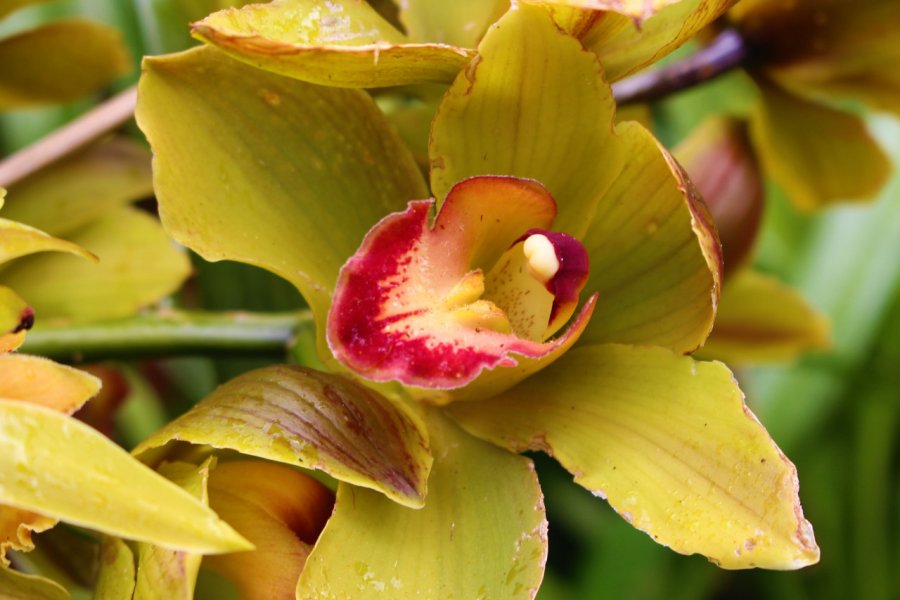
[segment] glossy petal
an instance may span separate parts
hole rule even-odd
[[[659,348],[600,345],[576,349],[538,376],[500,396],[478,404],[458,403],[449,410],[471,432],[516,451],[528,449],[548,451],[574,475],[577,482],[608,501],[625,519],[679,553],[701,553],[724,568],[760,567],[790,570],[817,562],[819,554],[809,523],[802,517],[795,469],[743,403],[743,396],[728,369],[719,363],[700,363]]]
[[[0,218],[0,267],[6,262],[20,257],[39,252],[53,251],[66,252],[90,259],[97,259],[91,253],[73,243],[52,237],[41,231],[23,224]]]
[[[235,58],[257,67],[291,77],[324,85],[344,87],[379,87],[430,82],[448,82],[464,67],[471,55],[471,50],[438,43],[411,43],[366,3],[358,0],[276,0],[267,4],[254,4],[238,9],[228,9],[215,13],[191,26],[195,37],[217,46]]]
[[[534,179],[545,185],[558,204],[559,214],[555,228],[580,239],[601,196],[622,168],[625,156],[613,135],[614,102],[595,56],[583,50],[578,41],[560,31],[543,8],[525,5],[514,8],[491,28],[480,45],[478,56],[452,85],[435,118],[430,146],[432,191],[440,203],[455,183],[476,175],[510,175]]]
[[[49,515],[83,526],[127,538],[150,541],[165,546],[200,552],[223,552],[247,548],[248,544],[212,512],[186,493],[136,461],[110,440],[78,421],[53,410],[20,401],[0,400],[0,502]]]
[[[366,93],[310,85],[247,67],[207,47],[166,58],[147,59],[141,83],[137,117],[154,150],[155,185],[163,222],[171,235],[209,260],[235,260],[261,266],[282,276],[298,287],[316,314],[321,333],[338,269],[357,247],[367,231],[384,215],[403,207],[409,199],[428,197],[426,188],[416,164]],[[322,335],[320,349],[327,354]]]
[[[635,123],[624,123],[618,128],[629,159],[610,190],[605,194],[584,238],[591,260],[591,276],[584,289],[599,293],[597,312],[581,341],[594,341],[659,345],[684,353],[693,351],[703,343],[712,327],[720,285],[722,266],[721,250],[705,207],[684,172],[647,130]]]
[[[0,357],[4,353],[12,351],[19,347],[23,341],[27,330],[33,326],[34,320],[34,312],[20,296],[8,288],[0,286]]]
[[[154,463],[167,452],[166,445],[177,440],[237,451],[243,454],[326,472],[337,479],[380,491],[396,502],[409,506],[422,506],[431,459],[425,428],[409,412],[377,393],[347,378],[296,367],[274,366],[247,373],[223,385],[190,411],[149,438],[133,452],[143,460]],[[237,427],[241,436],[233,435]]]
[[[432,42],[448,44],[463,48],[474,48],[480,40],[489,25],[501,17],[510,5],[509,0],[456,0],[452,2],[435,2],[431,0],[405,0],[399,3],[400,7],[399,16],[411,40],[417,42]]]
[[[192,600],[202,555],[164,548],[150,543],[138,543],[137,548],[137,568],[134,595],[135,600]],[[162,463],[157,469],[159,473],[177,485],[199,501],[205,506],[209,506],[207,489],[210,472],[216,465],[216,457],[209,457],[200,466],[183,462]]]
[[[34,549],[34,544],[32,540],[32,533],[40,533],[49,529],[58,523],[57,519],[5,505],[0,504],[0,569],[10,566],[9,560],[6,555],[9,550],[30,551]],[[0,590],[5,589],[0,585]]]
[[[50,103],[68,102],[95,90],[126,70],[129,60],[116,29],[102,24],[72,19],[59,21],[0,40],[0,110]]]
[[[211,568],[233,583],[244,600],[293,600],[299,577],[311,548],[331,514],[334,503],[334,494],[312,478],[291,467],[259,461],[222,462],[210,477],[210,506],[257,547],[251,552],[205,557],[203,563],[204,568]]]
[[[71,600],[71,596],[62,586],[51,580],[43,577],[28,575],[6,568],[0,567],[0,589],[3,593],[4,600]]]
[[[103,539],[100,549],[98,574],[94,594],[95,600],[119,600],[123,598],[132,598],[135,585],[135,567],[133,553],[125,542],[117,538],[107,536]]]
[[[143,146],[127,138],[121,137],[100,143],[41,170],[12,187],[2,214],[8,219],[28,224],[54,236],[66,237],[71,233],[108,213],[116,207],[152,195],[152,187],[149,151]]]
[[[178,289],[190,273],[190,264],[185,252],[174,245],[155,218],[135,208],[123,207],[69,235],[71,241],[91,250],[100,259],[97,265],[69,257],[46,254],[22,259],[3,269],[2,278],[27,299],[42,318],[62,318],[74,320],[110,319],[129,315],[158,301]]]
[[[735,365],[758,362],[791,360],[806,351],[827,349],[830,345],[830,328],[828,320],[795,291],[771,277],[745,269],[728,281],[723,292],[715,326],[705,346],[698,352],[698,356],[715,358]]]
[[[513,455],[471,437],[440,416],[432,415],[429,428],[436,448],[440,448],[429,484],[428,500],[424,508],[414,511],[390,502],[374,492],[340,484],[336,508],[306,564],[297,591],[297,598],[388,598],[395,600],[418,598],[534,598],[542,578],[547,550],[547,530],[542,495],[530,460]]]
[[[72,414],[100,390],[101,383],[99,379],[81,370],[59,364],[41,357],[14,354],[0,355],[0,398],[11,400],[19,400],[41,405],[66,414]]]
[[[797,207],[807,211],[838,201],[869,199],[883,187],[891,171],[890,161],[859,117],[796,97],[762,80],[758,80],[763,93],[751,121],[751,133],[767,173],[782,186]]]
[[[508,387],[551,362],[576,340],[590,316],[591,302],[565,334],[545,343],[544,331],[556,325],[554,312],[562,311],[561,322],[572,315],[587,274],[587,258],[581,245],[573,238],[541,230],[551,225],[557,208],[546,190],[535,181],[504,177],[477,177],[462,181],[450,191],[433,224],[429,224],[430,201],[412,201],[405,212],[389,215],[373,229],[341,271],[328,321],[328,342],[336,358],[360,375],[375,381],[398,380],[405,384],[437,389],[461,388],[479,378],[479,386],[494,391]],[[558,269],[546,283],[534,278],[526,267],[522,240],[536,233],[550,243],[549,252],[555,255]],[[518,257],[517,267],[505,268],[512,254]]]

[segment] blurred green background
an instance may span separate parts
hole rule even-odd
[[[737,372],[750,405],[799,470],[802,503],[822,549],[822,563],[800,572],[728,572],[717,569],[702,558],[678,556],[627,525],[608,506],[571,482],[571,477],[543,456],[535,456],[548,502],[551,550],[545,586],[539,596],[543,600],[586,598],[629,600],[727,598],[820,599],[887,599],[900,597],[900,511],[897,427],[900,414],[900,177],[896,174],[875,202],[834,208],[816,215],[799,215],[771,184],[754,264],[795,287],[833,321],[834,346],[832,352],[807,356],[793,364],[761,367]],[[1,24],[0,36],[52,19],[79,14],[117,26],[132,54],[134,70],[119,80],[109,93],[136,82],[140,56],[176,50],[190,45],[186,23],[228,3],[224,0],[69,0],[29,7]],[[163,409],[149,401],[132,405],[122,418],[124,442],[132,442],[167,419],[165,411],[180,412],[223,379],[271,360],[178,359],[160,364],[175,390]],[[229,264],[207,265],[196,262],[195,294],[211,309],[280,310],[300,306],[301,298],[287,284],[256,269]],[[743,110],[746,89],[738,76],[730,76],[670,99],[653,108],[658,136],[672,146],[709,113]],[[0,155],[5,155],[37,139],[91,107],[101,96],[58,107],[0,114]],[[900,122],[883,116],[870,117],[871,128],[900,165]]]

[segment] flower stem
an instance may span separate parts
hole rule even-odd
[[[180,355],[229,356],[268,355],[284,358],[290,345],[297,335],[311,332],[314,327],[311,312],[305,311],[278,313],[161,311],[109,322],[59,325],[43,325],[30,332],[20,351],[66,361],[78,362],[114,358],[143,358]]]
[[[623,105],[649,102],[663,98],[680,91],[685,90],[714,79],[744,64],[748,56],[747,46],[743,38],[736,30],[729,28],[719,33],[712,43],[683,60],[658,69],[642,72],[617,82],[612,86],[614,95],[618,104]]]

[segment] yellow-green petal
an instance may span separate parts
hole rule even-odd
[[[704,342],[712,327],[720,286],[722,266],[721,249],[705,207],[680,167],[645,128],[633,122],[625,122],[618,128],[628,159],[623,170],[603,198],[584,237],[584,244],[591,258],[591,272],[584,290],[600,292],[596,312],[580,342],[610,342],[659,345],[684,353],[693,351]]]
[[[137,569],[133,600],[191,600],[194,595],[194,588],[203,555],[164,548],[150,543],[143,542],[137,545]],[[201,502],[205,506],[209,506],[207,488],[210,471],[215,467],[216,457],[209,457],[200,466],[183,462],[168,462],[160,465],[157,471]]]
[[[429,482],[429,495],[424,508],[415,511],[388,501],[378,494],[341,483],[334,512],[307,561],[297,589],[297,598],[384,598],[394,600],[421,598],[489,598],[506,599],[533,598],[542,579],[547,550],[547,530],[542,495],[530,460],[506,452],[470,436],[439,415],[431,415],[429,428],[436,451],[434,470]]]
[[[94,91],[125,71],[130,62],[117,30],[106,25],[73,19],[57,21],[0,41],[0,110],[50,103],[68,102]]]
[[[429,42],[447,44],[463,48],[474,48],[484,34],[488,26],[499,18],[509,8],[510,0],[456,0],[452,2],[436,2],[432,0],[405,0],[399,3],[399,16],[412,42]]]
[[[348,378],[292,366],[273,366],[246,373],[223,385],[187,413],[169,424],[135,449],[134,453],[143,460],[154,463],[167,453],[177,441],[234,450],[243,454],[325,472],[337,479],[379,491],[402,505],[420,507],[423,502],[432,459],[424,426],[408,410]]]
[[[97,600],[120,600],[124,598],[132,598],[135,585],[135,568],[133,552],[121,539],[105,536],[100,547],[98,575],[93,597]]]
[[[174,238],[209,260],[229,259],[257,265],[279,274],[297,286],[312,307],[321,332],[339,268],[355,251],[368,230],[386,214],[403,208],[410,199],[427,197],[428,191],[414,160],[368,95],[360,91],[321,87],[292,80],[243,65],[208,47],[168,57],[146,59],[136,118],[154,149],[154,180],[164,226]],[[320,351],[329,356],[320,335]]]
[[[0,219],[0,266],[6,262],[20,257],[39,252],[56,251],[70,253],[96,261],[96,257],[76,244],[60,239],[52,237],[41,231],[23,224],[5,219]]]
[[[540,3],[551,5],[567,6],[575,8],[588,9],[594,11],[612,11],[631,18],[638,24],[651,17],[661,10],[674,4],[691,4],[683,0],[540,0]]]
[[[891,173],[891,165],[887,156],[867,129],[863,120],[857,116],[800,98],[758,78],[762,93],[751,120],[751,135],[758,148],[764,169],[785,191],[796,206],[804,210],[813,210],[838,201],[871,199],[882,187]]]
[[[0,355],[16,349],[23,342],[26,330],[33,326],[34,312],[21,297],[12,290],[6,287],[0,286]]]
[[[145,147],[127,138],[119,137],[92,146],[66,159],[49,166],[13,186],[3,212],[4,217],[35,227],[51,235],[65,237],[70,233],[111,212],[114,208],[133,201],[152,196],[152,183],[150,165],[151,155]]]
[[[46,254],[21,259],[3,269],[0,276],[26,299],[43,319],[59,318],[79,321],[117,318],[133,314],[140,309],[155,303],[178,289],[190,273],[190,262],[185,252],[174,244],[154,217],[135,208],[121,207],[69,235],[70,239],[81,247],[89,248],[100,260],[97,264],[78,260],[73,257]]]
[[[625,157],[613,134],[614,102],[596,57],[582,48],[578,41],[558,29],[544,9],[523,4],[512,9],[487,32],[471,65],[456,79],[439,108],[433,125],[430,146],[432,190],[440,203],[454,184],[468,177],[482,175],[510,175],[536,179],[549,190],[560,208],[554,228],[580,238],[600,198],[622,167]]]
[[[799,501],[796,471],[743,402],[743,396],[729,370],[720,363],[701,363],[660,348],[601,345],[578,348],[526,383],[482,404],[453,404],[452,413],[471,432],[516,451],[528,449],[548,451],[574,475],[577,482],[608,501],[628,522],[679,553],[701,553],[722,567],[793,569],[817,562],[819,555],[810,524],[804,519]]]
[[[28,575],[0,566],[0,591],[4,600],[70,600],[71,596],[63,587],[51,580],[40,576]]]
[[[19,401],[0,399],[0,502],[122,537],[153,542],[162,546],[190,551],[212,553],[248,549],[249,544],[213,513],[188,494],[135,460],[106,437],[80,422],[51,409]]]
[[[744,269],[726,282],[723,292],[714,328],[704,347],[698,351],[697,356],[722,360],[733,365],[761,362],[792,360],[805,351],[827,349],[831,344],[830,327],[827,319],[796,292],[773,277]]]
[[[438,43],[412,43],[366,3],[359,0],[275,0],[267,4],[254,4],[237,9],[225,9],[193,24],[192,30],[195,37],[220,48],[236,59],[279,74],[323,85],[346,87],[379,87],[430,82],[449,82],[471,57],[471,50]]]
[[[101,381],[87,372],[71,367],[59,364],[43,357],[13,354],[0,355],[0,398],[23,401],[41,405],[66,414],[71,414],[100,391]]]

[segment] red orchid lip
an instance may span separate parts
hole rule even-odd
[[[405,384],[436,389],[460,389],[494,367],[515,367],[523,377],[538,368],[521,368],[521,358],[538,360],[543,367],[574,342],[583,330],[596,302],[588,301],[571,327],[558,338],[545,341],[573,315],[589,269],[587,253],[579,241],[563,233],[548,231],[557,211],[554,199],[537,181],[511,177],[487,176],[463,180],[451,190],[430,227],[428,222],[434,200],[412,200],[405,211],[388,215],[372,228],[357,251],[341,269],[328,319],[327,341],[336,358],[357,373],[374,381],[397,380]],[[522,249],[525,242],[535,236],[548,247],[553,271],[544,281],[529,274],[531,262]]]

